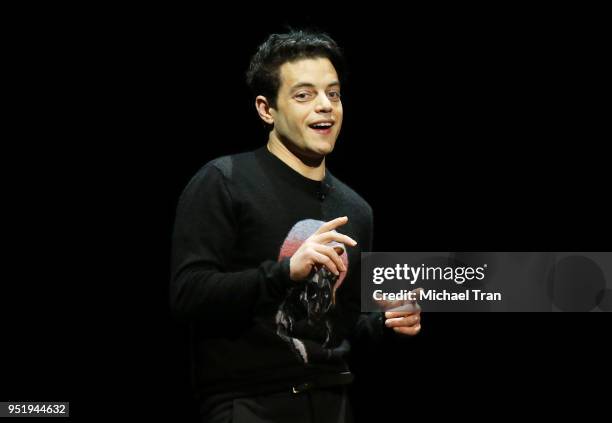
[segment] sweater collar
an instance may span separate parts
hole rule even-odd
[[[264,164],[266,169],[273,171],[278,176],[292,185],[297,186],[308,192],[320,196],[323,194],[323,199],[332,189],[332,181],[333,177],[327,168],[323,181],[313,180],[302,175],[293,169],[269,151],[265,145],[255,151],[256,157]]]

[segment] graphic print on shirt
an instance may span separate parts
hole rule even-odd
[[[286,297],[279,307],[276,317],[277,334],[286,341],[299,359],[305,363],[315,361],[331,359],[334,353],[329,347],[333,337],[333,328],[328,313],[334,308],[336,290],[340,287],[346,276],[346,272],[341,272],[337,277],[324,266],[315,266],[308,278],[302,283],[296,282],[296,286],[290,289]],[[296,223],[290,231],[281,247],[278,260],[291,257],[309,236],[315,233],[324,222],[319,220],[307,219]],[[342,244],[333,241],[329,246],[342,248],[343,252],[340,257],[348,270],[348,257]]]

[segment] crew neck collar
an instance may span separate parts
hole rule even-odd
[[[332,176],[327,168],[326,170],[324,179],[319,181],[308,178],[299,173],[269,151],[266,145],[254,151],[255,154],[261,161],[265,163],[266,167],[272,170],[285,180],[308,191],[319,195],[322,192],[328,192],[332,186]]]

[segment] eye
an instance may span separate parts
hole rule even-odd
[[[310,99],[311,97],[311,93],[307,92],[299,92],[293,97],[299,101],[306,101]]]
[[[339,101],[341,97],[341,95],[339,91],[330,91],[328,92],[328,96],[331,100],[335,101]]]

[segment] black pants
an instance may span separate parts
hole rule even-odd
[[[353,423],[353,418],[346,387],[341,386],[324,389],[315,389],[297,394],[289,392],[277,393],[229,400],[218,403],[211,409],[207,411],[206,400],[202,405],[201,409],[206,411],[202,421],[208,423],[337,423]]]

